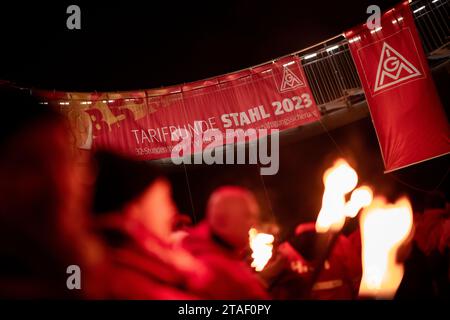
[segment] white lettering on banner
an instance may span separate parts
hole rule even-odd
[[[384,41],[377,70],[374,91],[375,92],[391,86],[398,85],[408,79],[421,76],[421,74],[417,68],[402,55],[397,51],[385,42]]]
[[[271,114],[267,112],[263,105],[252,108],[246,111],[242,111],[237,113],[224,114],[220,116],[224,128],[229,128],[233,126],[238,127],[243,127],[251,124],[271,117]],[[276,101],[272,102],[272,106],[274,109],[274,115],[279,116],[293,111],[302,109],[310,107],[313,103],[309,94],[304,92],[301,96],[295,96],[291,98],[286,98],[281,101]]]
[[[273,101],[272,105],[275,109],[274,111],[276,116],[277,115],[281,115],[285,113],[292,112],[293,110],[297,110],[305,108],[309,108],[312,104],[312,102],[309,94],[305,93],[300,96],[302,97],[295,96],[291,99],[289,98],[285,98],[282,102],[278,101]]]
[[[173,125],[157,128],[150,128],[146,130],[140,129],[132,129],[131,131],[134,135],[137,144],[152,143],[158,142],[159,143],[163,142],[172,141],[179,136],[183,136],[183,132],[188,132],[192,135],[198,135],[208,130],[216,128],[216,120],[213,116],[205,120],[194,121],[194,124],[181,125],[173,126]]]
[[[193,124],[172,124],[162,127],[130,129],[136,141],[136,154],[140,156],[169,153],[174,164],[191,164],[193,158],[193,164],[258,164],[262,165],[260,169],[261,175],[275,175],[279,169],[279,129],[288,126],[293,122],[316,118],[320,116],[317,111],[308,109],[314,104],[309,93],[303,93],[298,96],[287,97],[279,101],[273,101],[271,105],[273,113],[269,111],[263,104],[247,110],[219,115],[203,120],[195,120]],[[216,122],[218,117],[222,123],[222,126]],[[267,140],[270,136],[270,144],[269,148]]]
[[[264,106],[260,105],[260,106],[244,111],[238,113],[234,113],[226,114],[221,115],[221,119],[223,123],[224,128],[228,128],[232,126],[243,126],[251,124],[270,117],[270,114],[265,111]]]

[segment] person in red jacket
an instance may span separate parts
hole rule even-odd
[[[253,274],[250,266],[243,261],[241,253],[248,244],[249,237],[248,233],[250,228],[258,223],[259,208],[256,200],[251,192],[243,188],[232,186],[226,186],[218,189],[211,195],[207,205],[206,220],[195,227],[189,235],[183,239],[182,246],[207,265],[212,274],[208,284],[203,287],[202,295],[209,299],[267,299],[268,295],[258,278]]]
[[[200,261],[184,250],[172,247],[170,240],[172,232],[173,220],[176,215],[176,208],[171,197],[171,187],[169,183],[161,174],[158,169],[145,163],[108,153],[97,153],[96,158],[99,168],[95,191],[94,203],[95,223],[98,233],[102,238],[108,250],[109,262],[108,274],[109,282],[108,292],[111,299],[155,299],[159,300],[176,299],[194,299],[201,298],[196,293],[196,286],[201,286],[208,277],[208,271]]]
[[[301,299],[324,300],[348,300],[357,298],[359,283],[362,271],[358,258],[346,237],[339,235],[329,255],[325,260],[322,266],[318,266],[319,256],[324,253],[318,244],[320,236],[315,231],[314,223],[307,223],[298,225],[294,237],[280,245],[274,258],[260,275],[266,282],[270,290],[271,296],[276,299]]]

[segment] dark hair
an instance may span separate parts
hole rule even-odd
[[[161,174],[160,170],[155,166],[147,162],[134,160],[121,155],[99,150],[94,156],[95,163],[97,167],[97,178],[94,189],[93,210],[94,214],[99,215],[121,211],[125,205],[140,196]]]

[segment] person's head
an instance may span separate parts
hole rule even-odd
[[[0,256],[7,255],[7,261],[14,265],[14,260],[23,268],[29,270],[29,277],[31,273],[43,281],[58,281],[59,289],[66,290],[65,283],[67,262],[80,264],[84,262],[82,251],[86,249],[82,243],[85,239],[86,221],[85,199],[81,181],[82,177],[69,140],[70,133],[66,121],[57,111],[53,110],[47,105],[42,105],[26,91],[12,88],[0,87],[0,103],[3,121],[0,127]],[[48,288],[54,288],[52,284],[47,283]]]
[[[145,162],[138,161],[119,155],[107,152],[98,152],[95,157],[98,169],[97,180],[94,195],[94,206],[93,210],[95,215],[121,214],[128,218],[138,222],[145,226],[148,231],[162,239],[168,239],[172,229],[172,224],[176,211],[176,207],[172,199],[170,183],[163,177],[161,172],[156,167]]]
[[[225,186],[214,191],[210,197],[207,206],[207,220],[213,233],[229,244],[238,249],[245,247],[248,243],[249,229],[258,223],[259,213],[259,206],[253,194],[248,190],[240,187],[230,186]]]
[[[143,193],[125,206],[125,214],[131,218],[140,222],[153,234],[167,242],[173,230],[173,221],[176,215],[177,210],[172,198],[170,182],[163,178],[158,178],[146,188]]]

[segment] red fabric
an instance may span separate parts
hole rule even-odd
[[[224,136],[226,129],[275,129],[284,130],[317,120],[321,117],[308,85],[299,57],[289,57],[253,69],[194,83],[139,92],[90,94],[52,93],[41,92],[40,95],[58,107],[70,120],[77,146],[83,148],[105,148],[114,150],[143,159],[169,158],[173,147],[179,140],[172,141],[171,133],[176,132],[177,128],[186,129],[193,135],[194,122],[202,122],[196,127],[197,131],[214,128],[220,130]],[[210,145],[210,141],[204,140],[203,148]]]
[[[276,299],[301,299],[324,300],[347,300],[356,298],[362,271],[358,258],[353,249],[348,239],[340,235],[316,282],[310,291],[310,286],[311,278],[314,272],[311,264],[307,261],[287,242],[280,245],[279,250],[284,257],[285,261],[285,267],[271,288],[271,294]]]
[[[449,133],[448,122],[434,84],[408,2],[406,1],[383,14],[381,21],[382,30],[370,30],[364,25],[356,27],[345,33],[360,78],[363,86],[383,156],[386,171],[391,171],[445,154],[450,152]]]
[[[235,252],[213,240],[212,236],[206,224],[201,224],[194,229],[191,234],[184,239],[182,243],[183,247],[208,266],[209,270],[212,272],[212,276],[201,290],[201,295],[206,297],[206,299],[241,299],[245,300],[260,299],[268,299],[268,296],[259,280],[252,272],[249,266],[239,259]]]
[[[172,248],[167,244],[152,235],[139,224],[119,216],[112,216],[97,221],[97,229],[108,246],[108,266],[105,271],[108,280],[106,297],[114,299],[145,299],[160,300],[197,299],[201,297],[193,293],[191,282],[208,274],[196,275],[196,271],[188,268],[195,268],[195,260],[191,263],[187,263],[186,270],[178,266],[186,253]],[[199,272],[203,272],[199,266]]]
[[[414,236],[416,242],[420,250],[428,256],[434,251],[438,251],[442,253],[450,246],[450,211],[445,209],[426,209],[422,215],[417,215],[418,220],[415,224],[416,226]]]

